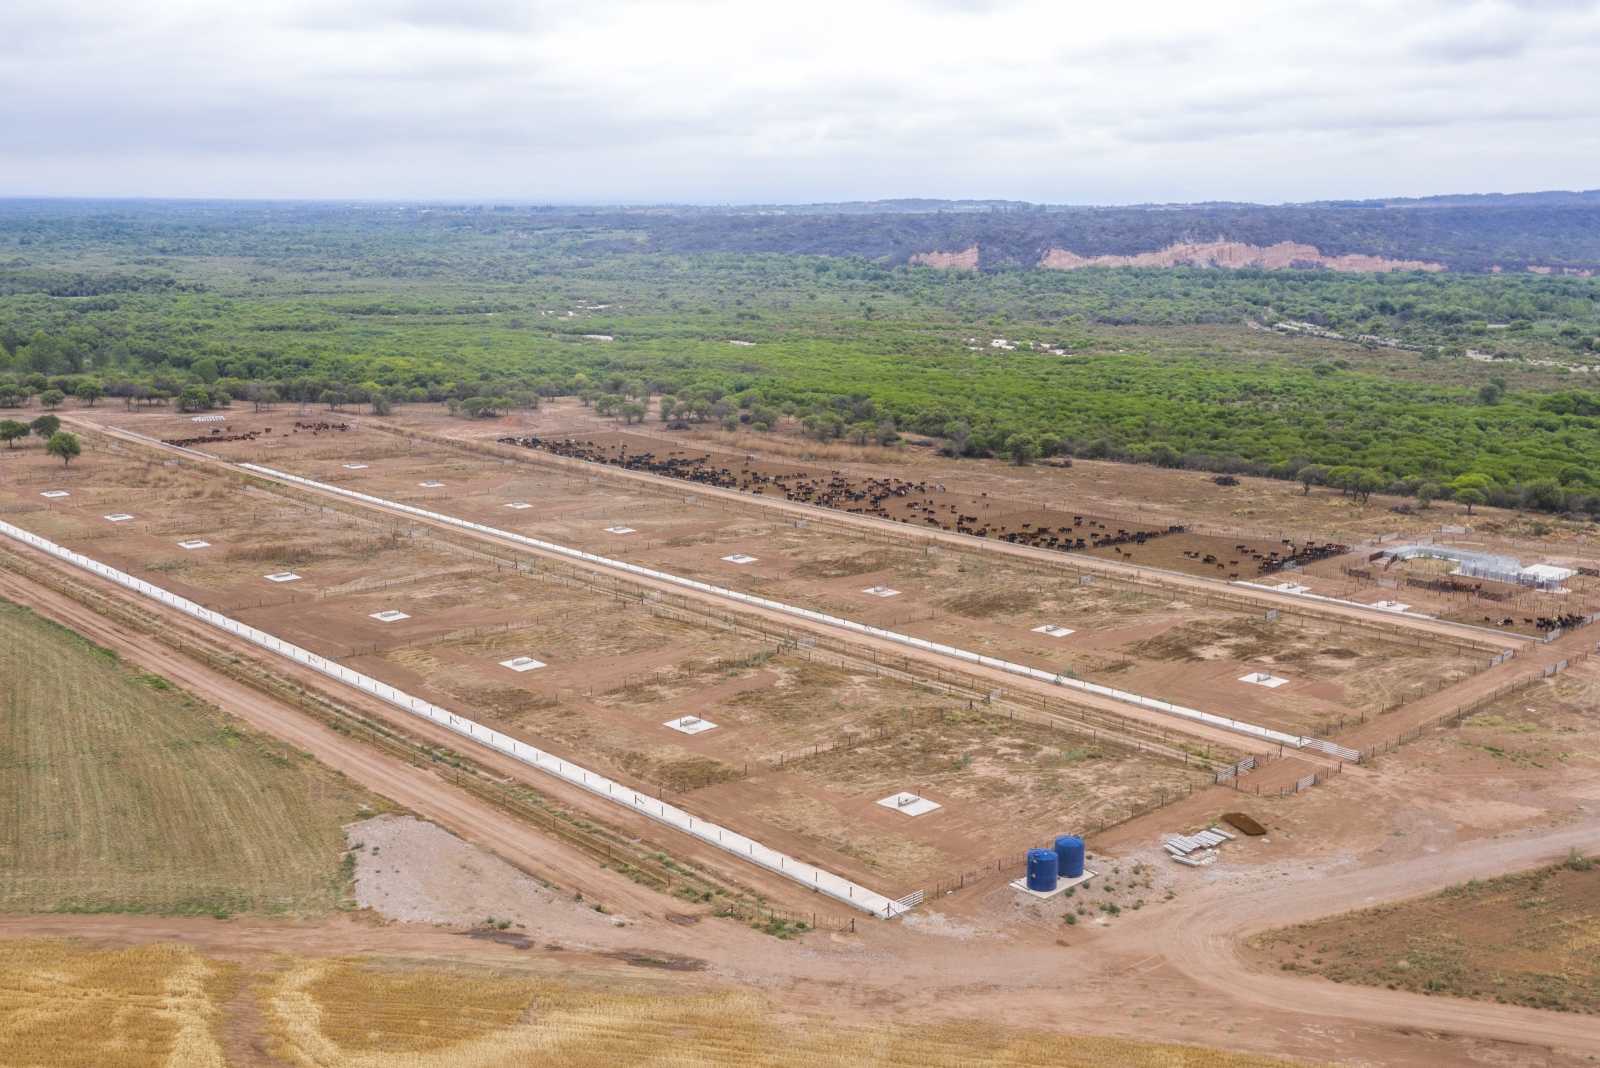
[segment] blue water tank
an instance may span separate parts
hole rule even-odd
[[[1058,882],[1058,858],[1055,851],[1047,849],[1030,849],[1027,854],[1027,871],[1026,884],[1028,889],[1037,892],[1049,892],[1055,890]]]
[[[1082,837],[1070,835],[1056,837],[1053,847],[1059,861],[1059,871],[1060,877],[1072,879],[1083,876],[1085,861],[1085,847]]]

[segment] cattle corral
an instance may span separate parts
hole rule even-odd
[[[235,460],[262,460],[292,473],[591,552],[623,556],[631,562],[1048,670],[1192,706],[1230,709],[1230,715],[1279,730],[1314,734],[1381,712],[1488,665],[1491,650],[1399,639],[1380,630],[1285,613],[1272,623],[1244,606],[1196,598],[1191,593],[1098,578],[1086,585],[1073,572],[1014,557],[921,546],[700,500],[536,463],[520,463],[354,425],[347,430],[286,436],[265,450],[259,441],[233,441],[215,451]],[[1265,666],[1292,671],[1296,684],[1267,694],[1237,684],[1238,676]],[[449,482],[447,499],[417,488],[426,479]],[[1035,629],[1047,622],[1075,632],[1066,638],[1050,638]],[[611,529],[622,523],[634,532],[621,547]],[[538,501],[538,508],[508,512],[507,502]],[[352,455],[370,466],[358,473],[344,469]],[[869,591],[893,588],[893,598]]]
[[[380,515],[358,516],[277,495],[217,468],[148,460],[134,447],[109,444],[69,476],[73,497],[40,505],[34,483],[63,477],[32,456],[20,457],[0,495],[8,517],[25,528],[410,692],[682,805],[802,858],[896,894],[915,889],[947,872],[965,870],[1036,837],[1038,827],[1084,828],[1114,821],[1211,779],[1205,763],[1134,749],[1088,729],[1049,725],[942,687],[922,684],[868,663],[783,643],[743,628],[716,625],[637,597],[599,590],[558,568],[510,568],[474,551],[436,542]],[[943,807],[936,817],[904,824],[879,819],[874,802],[900,788],[936,793]],[[138,501],[137,521],[114,529],[95,520],[113,496]],[[664,727],[664,721],[690,714],[718,723],[717,730],[689,736]],[[178,548],[177,536],[204,537],[212,546],[200,554]],[[503,665],[523,655],[545,664],[524,674]],[[264,577],[291,567],[300,581],[277,587]],[[471,456],[459,470],[464,481],[484,462]],[[371,456],[374,471],[403,456]],[[456,464],[454,459],[419,459],[422,465]],[[391,477],[418,482],[415,470]]]
[[[6,488],[24,526],[203,602],[389,684],[680,805],[765,844],[892,895],[923,888],[1020,852],[1048,832],[1092,830],[1183,795],[1259,743],[1154,747],[1086,720],[1054,719],[926,667],[894,667],[842,640],[812,647],[768,630],[493,544],[472,544],[391,512],[333,502],[195,460],[160,459],[146,445],[97,439],[93,460],[64,472],[35,454],[19,457]],[[1071,552],[1052,560],[937,543],[899,524],[883,533],[595,471],[530,450],[478,448],[343,420],[308,426],[268,413],[232,418],[204,451],[691,578],[1297,734],[1330,735],[1486,668],[1497,644],[1455,641],[1309,612],[1259,610],[1245,598],[1077,568]],[[911,821],[877,802],[905,792],[927,797],[941,807]],[[160,419],[132,417],[126,424],[146,436],[163,437]],[[1313,584],[1341,559],[1286,573]],[[1174,533],[1144,541],[1195,553]],[[1258,673],[1289,681],[1273,688],[1239,681]],[[136,519],[113,526],[99,517],[125,507]],[[265,580],[281,569],[300,576],[287,586]],[[178,543],[208,541],[199,553]]]

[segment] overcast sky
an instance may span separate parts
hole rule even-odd
[[[0,194],[484,199],[571,202],[789,202],[924,196],[1092,203],[1245,199],[1264,201],[1600,186],[1600,0],[1171,2],[1045,0],[742,0],[733,3],[613,0],[0,0]]]

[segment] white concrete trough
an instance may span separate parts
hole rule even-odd
[[[883,598],[887,598],[898,596],[900,591],[882,585],[865,588],[860,592],[873,596]]]
[[[723,561],[739,565],[749,564],[755,562],[757,558],[748,554],[740,553],[735,553],[722,557]]]
[[[1054,624],[1046,624],[1032,628],[1032,632],[1042,634],[1054,638],[1060,638],[1073,634],[1074,630]]]
[[[197,550],[210,547],[210,543],[202,539],[188,539],[178,541],[176,545],[185,550]]]
[[[1086,867],[1081,875],[1076,877],[1059,879],[1055,888],[1049,891],[1039,891],[1028,888],[1026,878],[1015,880],[1010,883],[1011,887],[1029,896],[1042,900],[1047,900],[1057,896],[1072,888],[1085,884],[1096,877],[1098,873]]]
[[[1249,684],[1258,685],[1271,689],[1275,689],[1287,684],[1290,680],[1264,672],[1253,672],[1244,676],[1239,677],[1238,681]]]
[[[1275,591],[1296,595],[1304,594],[1310,592],[1310,587],[1292,582],[1285,581],[1277,584],[1272,587]]]
[[[908,816],[914,817],[929,813],[941,808],[942,804],[909,792],[900,792],[875,802],[880,806],[894,810]]]
[[[445,483],[435,480],[418,482],[418,487],[431,489],[444,487]]]
[[[385,623],[391,623],[396,622],[410,618],[409,614],[396,610],[386,610],[369,614],[369,618]]]
[[[544,667],[545,663],[528,656],[519,656],[500,662],[501,666],[520,673],[534,670]]]
[[[635,528],[619,525],[604,528],[604,532],[615,535],[629,535],[637,532]]]
[[[717,728],[717,724],[691,715],[686,715],[666,722],[662,725],[668,728],[685,734],[694,735]]]
[[[124,513],[114,513],[103,516],[104,519],[113,523],[120,523],[129,521],[135,518],[132,514]]]
[[[532,507],[531,503],[520,501],[506,503],[504,507],[514,510],[526,510]]]
[[[361,470],[368,469],[369,465],[364,463],[346,463],[342,465],[344,469],[351,470]]]
[[[276,583],[286,583],[300,580],[301,576],[292,572],[285,571],[266,575],[264,578],[268,581]]]
[[[1407,612],[1412,607],[1408,604],[1392,600],[1377,601],[1370,606],[1376,609],[1388,612],[1401,613]]]
[[[70,496],[70,492],[62,490],[53,490],[49,491],[43,491],[39,495],[47,499],[62,499]]]

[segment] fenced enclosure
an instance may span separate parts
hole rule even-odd
[[[226,632],[243,639],[429,721],[624,808],[688,834],[708,844],[860,910],[887,919],[901,914],[905,908],[897,901],[834,874],[767,847],[761,843],[522,742],[250,626],[1,520],[0,533]]]

